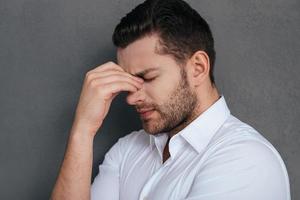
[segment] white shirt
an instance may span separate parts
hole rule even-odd
[[[288,174],[284,163],[280,155],[272,145],[259,133],[255,129],[231,115],[223,96],[187,126],[170,139],[169,144],[170,157],[162,164],[163,150],[168,138],[166,132],[155,136],[148,134],[143,130],[135,131],[119,139],[105,155],[103,163],[99,165],[99,173],[95,178],[91,188],[91,198],[99,200],[141,200],[145,199],[152,200],[291,200]]]

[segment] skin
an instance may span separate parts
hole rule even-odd
[[[185,66],[179,66],[171,55],[161,55],[156,53],[158,42],[158,36],[154,34],[140,39],[127,46],[126,48],[117,50],[118,64],[112,62],[108,62],[95,68],[87,73],[85,77],[75,114],[74,121],[70,133],[67,147],[62,165],[51,195],[50,199],[57,200],[63,199],[65,200],[90,199],[90,192],[93,156],[93,140],[108,112],[112,101],[122,91],[128,92],[127,103],[133,106],[138,110],[146,108],[153,108],[154,112],[147,118],[141,118],[144,129],[150,134],[159,134],[159,132],[168,132],[169,138],[164,150],[163,163],[169,156],[168,145],[170,138],[180,131],[214,103],[219,97],[217,89],[211,83],[209,76],[209,58],[205,52],[201,51],[195,52],[187,61]],[[158,69],[149,71],[153,67]],[[140,73],[143,71],[148,71],[148,73]]]
[[[77,107],[73,124],[70,133],[67,147],[62,165],[51,195],[50,199],[55,200],[86,200],[90,199],[90,192],[93,156],[93,141],[96,134],[107,114],[112,101],[121,91],[134,92],[141,88],[143,81],[127,73],[119,66],[112,62],[108,62],[88,72],[85,77],[81,93]]]
[[[142,124],[145,131],[150,134],[155,135],[163,132],[167,132],[170,138],[185,127],[207,108],[210,104],[219,98],[216,88],[211,85],[208,75],[209,68],[208,57],[205,52],[198,51],[188,62],[186,66],[182,66],[178,65],[171,55],[160,55],[155,52],[159,47],[158,38],[157,34],[144,38],[133,43],[124,49],[118,49],[117,56],[119,65],[127,72],[131,74],[137,75],[145,80],[143,87],[136,92],[129,94],[127,98],[127,103],[136,107],[137,110],[142,109],[155,109],[149,118],[145,119],[141,117]],[[144,74],[139,73],[148,70],[148,73]],[[156,69],[150,71],[148,69]]]
[[[145,80],[142,88],[136,92],[130,94],[127,98],[127,103],[136,107],[137,110],[145,108],[146,109],[154,108],[154,111],[149,118],[145,119],[141,118],[142,124],[144,129],[147,133],[155,135],[163,132],[167,132],[169,137],[164,149],[163,156],[163,164],[170,156],[168,145],[171,137],[173,136],[189,124],[219,98],[218,90],[211,83],[208,75],[209,69],[209,59],[206,53],[202,51],[196,52],[188,61],[186,66],[181,66],[175,61],[171,55],[161,55],[157,53],[159,46],[159,36],[154,34],[149,37],[145,37],[135,42],[124,49],[118,49],[117,58],[118,56],[118,64],[123,67],[125,71],[133,75],[137,75]],[[149,72],[141,75],[141,71]],[[150,71],[148,69],[156,69]]]

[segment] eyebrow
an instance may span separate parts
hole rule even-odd
[[[144,76],[148,73],[152,71],[160,70],[158,69],[160,68],[149,68],[147,69],[146,69],[140,72],[133,74],[132,73],[133,76],[142,77]]]

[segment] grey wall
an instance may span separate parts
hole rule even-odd
[[[115,60],[115,51],[111,41],[112,32],[121,17],[142,1],[132,0],[113,0],[107,1],[83,0],[0,0],[0,200],[29,199],[48,199],[62,161],[69,133],[85,73],[89,70],[109,60]],[[217,60],[215,70],[218,89],[224,94],[233,114],[256,128],[277,148],[285,162],[290,176],[293,199],[300,199],[300,171],[299,155],[300,133],[300,80],[299,76],[300,50],[300,2],[296,0],[256,0],[248,1],[226,0],[219,1],[213,0],[190,0],[189,3],[199,11],[210,24],[216,40]],[[98,172],[98,165],[102,162],[104,154],[120,137],[140,128],[139,120],[132,109],[125,102],[125,97],[123,93],[114,101],[110,112],[94,143],[94,159],[93,178]]]

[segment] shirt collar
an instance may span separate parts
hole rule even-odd
[[[222,94],[217,101],[201,114],[187,126],[175,135],[180,135],[199,153],[206,147],[213,136],[222,125],[229,116],[230,115],[230,111],[226,103],[225,98]],[[150,135],[150,144],[151,148],[155,147],[155,140],[163,140],[163,144],[167,139],[166,133],[161,133],[157,135]]]

